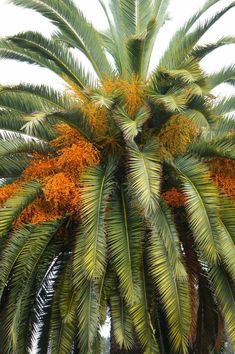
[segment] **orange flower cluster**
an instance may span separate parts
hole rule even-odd
[[[16,223],[18,225],[23,222],[38,223],[38,222],[51,220],[68,213],[75,217],[78,216],[80,201],[80,176],[85,167],[92,166],[99,163],[99,152],[91,143],[84,138],[75,130],[63,124],[59,124],[58,129],[61,135],[51,143],[51,147],[55,150],[55,154],[48,156],[44,156],[35,154],[34,158],[28,167],[27,167],[18,181],[10,185],[3,186],[0,190],[0,203],[2,204],[18,189],[25,183],[32,180],[37,180],[43,185],[43,195],[27,207],[20,216]]]
[[[184,205],[185,205],[186,201],[187,201],[186,197],[182,192],[175,188],[171,188],[171,189],[164,193],[162,193],[162,197],[169,206],[173,207],[178,208]]]
[[[198,132],[196,127],[192,121],[186,117],[182,115],[173,115],[167,122],[163,127],[160,132],[158,136],[161,152],[164,155],[169,153],[173,156],[177,156],[186,152],[189,145],[197,135]]]
[[[235,161],[233,161],[226,159],[219,158],[213,160],[208,163],[210,168],[212,177],[216,186],[220,190],[235,201]]]
[[[136,76],[132,76],[129,82],[120,78],[116,79],[117,78],[108,78],[104,80],[103,79],[101,91],[105,94],[109,94],[117,96],[122,96],[124,100],[124,106],[128,114],[133,117],[140,108],[145,104],[144,100],[145,92],[145,86],[143,82]]]

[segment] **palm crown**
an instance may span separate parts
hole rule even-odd
[[[211,89],[224,82],[234,84],[234,66],[228,67],[213,75],[207,76],[200,67],[200,61],[218,47],[234,43],[234,37],[223,37],[215,43],[199,46],[198,41],[210,27],[235,5],[231,3],[203,22],[198,22],[203,14],[219,1],[210,0],[177,31],[153,72],[149,73],[150,58],[159,31],[167,19],[168,0],[131,0],[99,1],[108,20],[109,28],[105,33],[98,33],[77,8],[72,0],[12,0],[15,4],[36,10],[51,21],[58,29],[49,40],[38,33],[26,32],[0,41],[0,56],[39,65],[53,71],[67,83],[67,90],[62,93],[48,87],[23,84],[19,86],[0,88],[0,126],[2,133],[0,152],[0,176],[4,179],[0,194],[1,272],[0,276],[1,316],[0,342],[3,353],[29,353],[33,342],[37,340],[37,353],[102,353],[99,330],[109,311],[114,339],[119,348],[130,350],[137,339],[145,353],[219,353],[226,338],[234,346],[235,320],[234,290],[235,272],[235,234],[234,121],[229,113],[234,112],[235,97],[219,100],[211,94]],[[94,70],[88,74],[71,50],[75,49],[84,54]]]

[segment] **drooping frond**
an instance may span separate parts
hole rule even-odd
[[[139,150],[137,146],[130,147],[128,150],[129,155],[128,162],[128,169],[129,187],[131,192],[132,198],[136,200],[141,211],[147,216],[157,210],[158,204],[159,193],[161,173],[160,161],[158,149],[156,143],[152,142],[153,143],[149,143],[143,147],[142,151]]]
[[[190,324],[191,311],[190,306],[190,297],[187,277],[180,279],[176,277],[176,270],[171,263],[171,259],[163,242],[155,225],[151,224],[151,232],[148,248],[148,260],[151,274],[154,283],[160,294],[166,314],[169,326],[170,334],[170,339],[175,350],[187,354],[187,346]]]
[[[49,243],[56,232],[61,225],[61,220],[44,223],[37,227],[32,231],[18,257],[15,265],[13,269],[13,275],[11,285],[11,289],[6,311],[7,311],[7,316],[5,322],[5,326],[3,334],[6,337],[7,347],[14,352],[17,348],[20,354],[24,348],[18,343],[22,343],[22,337],[19,335],[22,329],[21,324],[24,318],[23,313],[31,307],[29,303],[31,300],[33,294],[32,289],[34,279],[35,279],[37,267]]]
[[[179,279],[187,277],[187,273],[183,264],[182,256],[180,252],[180,248],[179,235],[175,225],[173,216],[170,210],[164,202],[160,202],[159,208],[154,216],[155,228],[163,243],[166,249],[169,258],[169,262],[170,262],[174,270],[175,274]]]
[[[221,309],[222,314],[226,325],[226,331],[228,334],[230,341],[231,339],[232,348],[235,349],[235,310],[234,291],[234,287],[230,283],[224,271],[221,267],[217,266],[213,266],[209,272],[209,276],[213,287],[215,291],[216,296]]]
[[[0,224],[0,235],[3,236],[9,229],[16,218],[24,209],[28,205],[42,192],[41,185],[37,182],[29,182],[23,186],[19,191],[10,198],[7,201],[4,205],[0,210],[0,217],[1,215]]]
[[[229,229],[227,229],[225,224],[224,224],[222,220],[219,220],[218,225],[218,229],[220,236],[220,251],[221,257],[223,260],[224,265],[225,263],[225,267],[230,275],[232,280],[235,285],[235,246],[232,235],[230,234]]]
[[[84,237],[86,237],[86,250],[84,250],[84,262],[86,271],[89,278],[95,277],[100,278],[103,276],[106,260],[106,243],[105,232],[106,234],[105,225],[105,215],[108,199],[113,189],[114,181],[115,160],[110,160],[106,166],[94,167],[88,169],[84,173],[81,179],[82,186],[81,199],[81,211],[82,225],[84,233]]]
[[[121,186],[121,190],[114,195],[110,202],[110,209],[107,222],[108,222],[108,233],[107,237],[108,243],[108,247],[110,250],[112,263],[119,279],[119,284],[122,296],[123,296],[127,304],[131,304],[141,295],[139,294],[140,288],[140,276],[141,254],[141,244],[144,230],[143,221],[133,209],[131,205],[128,201],[128,195],[125,195],[124,189]]]
[[[134,325],[135,330],[138,336],[139,340],[141,344],[144,349],[144,353],[149,354],[155,353],[158,354],[159,350],[155,335],[152,321],[149,308],[148,299],[148,291],[146,281],[146,271],[147,271],[144,267],[143,258],[143,254],[142,256],[141,289],[140,296],[138,300],[130,308],[130,312]]]
[[[198,141],[193,142],[189,148],[189,152],[191,152],[196,155],[202,158],[222,157],[223,158],[235,159],[235,150],[234,152],[235,145],[234,141],[230,138],[226,136],[222,136],[224,137],[217,137],[219,138],[214,137],[202,138]]]
[[[1,298],[4,288],[6,285],[9,279],[9,277],[22,249],[23,249],[25,243],[28,239],[33,229],[31,226],[29,226],[16,231],[12,234],[6,243],[5,246],[1,252],[1,265],[0,270],[1,268],[0,283],[0,298]]]
[[[218,236],[217,229],[218,207],[219,203],[218,194],[210,179],[209,172],[205,165],[204,165],[192,157],[187,156],[177,158],[174,162],[175,167],[181,181],[183,190],[187,198],[186,207],[190,224],[194,234],[195,240],[203,254],[203,257],[211,263],[216,263],[218,260]]]
[[[112,324],[115,340],[121,348],[123,348],[127,350],[132,348],[134,343],[133,326],[132,320],[128,311],[128,308],[122,298],[119,294],[117,289],[113,289],[110,298],[110,307],[112,319]]]

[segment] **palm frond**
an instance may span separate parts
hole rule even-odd
[[[224,196],[221,199],[221,209],[220,207],[221,213],[221,218],[223,223],[225,227],[228,231],[235,244],[235,225],[234,216],[235,208],[232,202]]]
[[[234,85],[235,85],[235,65],[231,65],[231,66],[224,68],[218,72],[216,72],[208,76],[207,80],[209,81],[210,86],[212,89],[219,85],[223,83],[230,83]],[[234,41],[235,43],[235,38]]]
[[[194,234],[195,241],[203,255],[204,258],[210,263],[216,263],[218,260],[218,235],[216,225],[217,227],[218,210],[219,202],[218,193],[210,179],[209,171],[206,166],[190,156],[178,157],[174,162],[174,164],[177,173],[182,184],[182,189],[187,197],[186,208],[188,214],[190,225]]]
[[[0,150],[0,156],[7,156],[19,154],[24,153],[30,153],[34,152],[43,153],[41,154],[48,152],[48,149],[46,145],[40,141],[28,141],[28,142],[24,140],[15,138],[17,139],[11,140],[1,141]]]
[[[231,278],[235,285],[235,247],[234,242],[232,236],[229,231],[226,227],[222,220],[219,220],[218,226],[218,230],[220,234],[220,253],[226,268],[231,277]]]
[[[124,301],[118,292],[117,288],[116,291],[113,290],[110,297],[110,306],[112,322],[112,326],[115,338],[116,343],[122,348],[127,350],[132,348],[134,343],[133,326],[132,320],[129,314],[128,309]]]
[[[26,242],[25,245],[20,253],[16,263],[13,269],[13,275],[11,283],[11,289],[7,308],[8,314],[5,324],[4,336],[5,336],[10,350],[14,351],[18,350],[20,354],[23,349],[18,343],[22,343],[22,339],[19,335],[21,331],[21,325],[23,318],[24,311],[28,311],[31,307],[29,303],[34,296],[34,292],[32,290],[33,282],[35,278],[37,266],[43,254],[52,238],[62,223],[61,219],[56,221],[43,223],[35,228]]]
[[[205,158],[210,158],[214,157],[218,158],[218,157],[230,159],[235,159],[235,150],[234,152],[235,145],[234,141],[230,138],[225,136],[223,137],[213,138],[202,138],[199,140],[192,143],[189,148],[189,152],[190,152],[200,157]]]
[[[159,353],[159,350],[155,335],[151,317],[149,309],[148,298],[146,279],[146,269],[144,269],[143,254],[142,256],[141,289],[139,301],[137,301],[130,307],[129,311],[133,321],[134,327],[140,342],[146,354],[156,353],[157,354]]]
[[[111,75],[112,71],[103,49],[101,39],[98,33],[94,28],[91,23],[89,23],[75,5],[73,1],[68,0],[66,3],[61,0],[49,0],[46,2],[42,0],[13,0],[14,4],[33,9],[49,19],[58,27],[62,34],[64,39],[73,46],[80,49],[85,54],[92,64],[99,77],[101,77],[106,74]]]
[[[169,47],[163,55],[160,61],[160,66],[162,66],[171,69],[178,68],[178,64],[179,65],[187,58],[188,54],[192,51],[194,47],[205,33],[225,14],[231,9],[235,6],[233,2],[226,6],[213,15],[205,21],[196,26],[195,30],[188,32],[192,26],[196,21],[204,12],[199,10],[195,17],[190,19],[173,37],[170,43]],[[215,4],[218,0],[216,1],[208,1],[204,6],[209,9],[211,5]]]
[[[27,166],[29,161],[29,159],[25,156],[14,156],[10,157],[0,157],[0,178],[7,178],[16,177],[20,175]]]
[[[235,310],[234,291],[234,287],[232,287],[225,273],[221,267],[217,266],[213,266],[209,272],[209,276],[217,298],[225,323],[226,327],[226,331],[230,340],[231,340],[232,348],[235,349]]]
[[[187,275],[180,250],[179,236],[174,220],[173,216],[170,210],[165,203],[161,201],[158,209],[156,215],[154,215],[154,222],[155,228],[163,243],[166,249],[169,258],[169,262],[170,262],[177,278],[181,279],[187,278]]]
[[[58,68],[55,73],[59,74],[63,78],[66,76],[75,83],[78,87],[83,88],[91,83],[93,81],[86,74],[84,69],[77,59],[75,59],[69,48],[64,44],[53,38],[49,39],[43,37],[40,33],[36,32],[23,32],[25,33],[20,33],[12,37],[8,37],[8,41],[12,42],[17,46],[28,51],[30,55],[30,53],[34,53],[47,60],[54,63]],[[50,66],[49,69],[53,69]]]
[[[160,191],[160,187],[161,171],[159,153],[158,148],[155,142],[151,142],[143,147],[142,151],[139,150],[137,146],[130,147],[128,150],[129,155],[128,162],[128,174],[130,193],[132,197],[138,204],[138,206],[146,216],[156,211],[158,206],[158,200]]]
[[[3,291],[9,280],[10,276],[11,273],[16,261],[17,261],[18,257],[29,237],[34,227],[30,226],[26,226],[14,232],[9,238],[5,244],[2,251],[0,256],[1,260],[1,264],[0,269],[1,269],[0,282],[0,298],[1,298]]]
[[[122,186],[120,192],[115,194],[111,199],[110,204],[110,209],[107,221],[108,233],[107,238],[108,242],[108,246],[110,250],[112,263],[119,279],[119,284],[122,296],[123,296],[127,304],[132,304],[139,295],[140,287],[140,276],[141,254],[141,245],[144,227],[143,222],[136,212],[132,208],[128,201],[128,197],[125,193]]]
[[[215,50],[223,46],[231,44],[235,44],[235,38],[231,36],[221,37],[218,41],[214,42],[216,43],[211,43],[203,45],[197,45],[193,50],[191,53],[192,56],[198,60],[200,60],[204,58],[207,55],[211,53]]]
[[[82,354],[84,354],[92,352],[95,338],[97,333],[98,327],[98,323],[99,311],[98,304],[97,291],[94,282],[91,280],[85,280],[80,288],[78,300],[79,300],[78,313],[79,335],[79,347]]]
[[[102,278],[105,269],[106,257],[105,219],[105,215],[108,199],[113,190],[114,182],[115,161],[110,159],[106,166],[94,167],[88,169],[84,173],[81,178],[82,189],[81,194],[81,209],[80,209],[82,221],[82,225],[84,233],[84,237],[86,237],[86,247],[84,259],[85,268],[88,276],[90,279],[94,276],[97,278]]]
[[[214,109],[219,115],[223,115],[231,113],[235,111],[235,96],[233,95],[229,96],[231,97],[227,97],[217,100],[214,105]]]
[[[0,214],[1,218],[0,223],[0,234],[1,236],[5,235],[18,215],[23,211],[26,206],[30,204],[33,200],[39,196],[42,191],[41,186],[38,182],[28,182],[15,194],[10,198],[7,201],[4,205],[0,210]]]
[[[173,267],[166,249],[162,241],[159,236],[159,233],[155,224],[151,226],[151,232],[148,248],[148,253],[149,255],[148,260],[151,274],[154,283],[160,294],[166,314],[169,326],[170,334],[170,338],[174,349],[183,353],[187,353],[187,347],[191,314],[189,289],[187,277],[180,279],[176,277],[175,270]]]
[[[146,108],[142,107],[138,111],[133,119],[130,118],[127,113],[123,108],[119,108],[115,113],[115,120],[122,132],[125,140],[128,142],[133,141],[133,140],[138,134],[140,132],[143,125],[147,120],[149,116],[149,112]]]

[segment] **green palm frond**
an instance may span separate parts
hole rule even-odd
[[[48,151],[47,145],[43,143],[38,141],[28,141],[28,142],[24,140],[15,138],[17,139],[11,140],[1,141],[0,150],[0,156],[7,156],[19,154],[24,153],[30,153],[35,152],[42,153],[47,153]]]
[[[18,215],[23,211],[25,207],[38,197],[42,191],[40,184],[37,182],[29,182],[24,185],[21,189],[10,198],[8,199],[3,208],[0,209],[0,214],[1,218],[0,223],[0,234],[1,236],[5,235]]]
[[[232,133],[235,129],[235,122],[233,118],[225,117],[221,117],[220,119],[213,124],[213,128],[216,133],[217,134],[221,136]]]
[[[166,249],[169,258],[169,262],[171,263],[175,273],[176,277],[179,279],[187,277],[186,270],[182,260],[182,256],[180,250],[179,235],[175,225],[173,216],[170,210],[165,203],[161,201],[158,209],[154,218],[154,226],[164,245]]]
[[[21,86],[5,87],[0,87],[0,107],[7,109],[14,110],[19,113],[29,114],[40,111],[46,110],[51,112],[56,111],[67,108],[68,109],[72,107],[72,102],[62,94],[55,90],[45,86],[19,85]]]
[[[224,68],[218,72],[212,74],[208,76],[207,80],[209,81],[210,86],[212,89],[219,85],[223,83],[230,83],[234,85],[235,85],[235,66],[233,65],[230,66],[226,68]],[[234,41],[235,43],[235,38]]]
[[[115,160],[110,160],[106,166],[94,167],[87,169],[82,176],[81,180],[83,187],[81,194],[81,211],[82,225],[84,233],[84,237],[86,237],[86,247],[84,261],[86,271],[89,278],[95,277],[100,278],[103,276],[106,260],[105,213],[109,197],[113,190],[114,186],[114,182]]]
[[[37,289],[37,293],[35,300],[31,322],[31,345],[34,347],[37,354],[44,354],[50,340],[50,329],[51,311],[55,290],[64,268],[67,258],[64,253],[60,253],[64,243],[54,238],[52,244],[51,242],[44,253],[38,266],[36,279]]]
[[[184,61],[187,56],[188,52],[192,51],[194,47],[205,33],[225,14],[232,8],[235,6],[234,1],[232,3],[226,6],[210,17],[205,21],[197,25],[195,30],[188,32],[192,26],[196,21],[205,11],[205,10],[200,11],[185,24],[183,28],[178,31],[172,39],[169,47],[163,55],[160,61],[160,65],[169,69],[176,68]],[[219,0],[215,1],[209,1],[204,5],[204,9],[206,8],[208,9]],[[181,38],[180,44],[178,43]]]
[[[209,128],[210,125],[209,124],[207,117],[201,112],[195,109],[186,109],[184,113],[190,120],[192,120],[198,128]]]
[[[16,132],[20,131],[24,123],[21,121],[22,115],[22,114],[12,109],[1,109],[0,112],[0,129],[5,130]]]
[[[148,248],[148,260],[151,274],[154,283],[162,299],[164,308],[165,309],[170,331],[170,339],[175,350],[183,353],[187,353],[187,347],[190,324],[191,313],[190,304],[190,296],[187,278],[176,278],[176,272],[172,264],[166,248],[159,236],[159,232],[156,226],[152,224],[151,227],[151,233]]]
[[[235,223],[234,216],[235,208],[233,202],[223,196],[221,199],[221,204],[222,204],[220,209],[221,211],[221,218],[223,223],[225,227],[228,231],[235,244]]]
[[[49,19],[58,27],[66,41],[76,48],[80,49],[87,57],[91,62],[95,70],[99,77],[105,74],[111,75],[112,71],[104,52],[99,34],[78,9],[73,1],[68,0],[66,3],[61,0],[49,0],[46,2],[42,0],[35,0],[31,1],[27,0],[13,0],[14,4],[33,9]]]
[[[138,336],[139,340],[141,344],[144,349],[144,353],[149,354],[155,353],[158,354],[159,350],[155,335],[151,317],[149,309],[148,298],[146,279],[146,269],[144,269],[143,256],[142,254],[142,270],[141,274],[142,278],[141,285],[141,295],[138,302],[137,300],[130,308],[130,314],[132,318],[135,330]]]
[[[25,226],[19,230],[15,231],[9,238],[5,244],[1,253],[1,265],[0,270],[1,268],[0,283],[0,299],[1,297],[4,289],[7,284],[8,281],[13,268],[19,256],[19,255],[33,230],[33,226]]]
[[[151,142],[143,147],[142,151],[136,146],[130,147],[128,150],[129,155],[128,162],[128,175],[130,192],[132,197],[138,204],[138,206],[141,210],[146,216],[156,211],[158,206],[158,201],[160,190],[161,168],[158,148],[155,142]]]
[[[113,291],[110,297],[110,306],[112,321],[112,325],[114,333],[115,339],[119,346],[127,350],[132,348],[134,343],[133,324],[130,316],[128,312],[128,309],[124,301],[118,292],[117,288],[116,291]]]
[[[235,96],[233,95],[229,96],[231,97],[227,97],[217,100],[214,105],[214,109],[219,115],[223,115],[231,113],[235,111]]]
[[[21,174],[27,166],[29,161],[29,159],[25,156],[13,156],[11,157],[0,157],[0,178],[6,178],[17,177],[21,175]]]
[[[189,220],[194,236],[196,242],[205,259],[212,263],[216,263],[218,260],[218,235],[216,227],[217,225],[219,200],[217,192],[210,179],[209,171],[206,166],[190,156],[178,157],[174,162],[174,164],[177,173],[182,184],[182,189],[187,197],[186,208],[188,214]]]
[[[232,281],[233,281],[235,285],[235,246],[232,235],[231,235],[229,231],[226,227],[222,220],[219,220],[218,226],[218,230],[220,234],[220,253],[226,268],[231,277]]]
[[[222,268],[218,266],[215,266],[210,269],[209,274],[210,279],[213,287],[215,291],[216,296],[221,309],[222,314],[226,325],[226,331],[228,335],[230,340],[231,340],[232,348],[235,349],[235,310],[234,291],[234,287],[230,283],[230,282]]]
[[[218,41],[214,42],[216,43],[211,43],[203,45],[199,45],[195,47],[191,53],[192,56],[198,60],[200,60],[204,58],[207,55],[211,53],[218,48],[219,48],[223,46],[231,44],[235,44],[235,38],[231,36],[221,37]]]
[[[199,140],[192,143],[189,148],[189,152],[194,153],[192,154],[197,155],[202,158],[207,158],[218,157],[231,159],[235,159],[235,153],[234,149],[235,147],[235,143],[231,138],[224,136],[226,137],[212,138],[202,138]]]
[[[92,352],[96,334],[97,333],[99,312],[98,309],[98,301],[96,288],[94,282],[91,280],[85,280],[81,286],[79,293],[78,319],[79,329],[79,347],[82,354],[86,354],[87,353]]]
[[[60,320],[58,323],[58,336],[52,348],[52,353],[57,354],[70,354],[72,349],[75,338],[77,334],[76,317],[77,306],[76,295],[71,286],[71,264],[68,260],[67,266],[64,272],[63,276],[63,280],[60,289],[59,298]]]
[[[174,88],[171,89],[170,88],[166,94],[164,94],[152,93],[150,96],[153,102],[157,105],[161,107],[165,110],[170,113],[177,113],[182,112],[186,109],[188,100],[188,95],[181,91]]]
[[[141,130],[144,123],[148,120],[149,116],[149,112],[146,108],[142,107],[138,111],[133,119],[130,118],[127,113],[123,108],[119,108],[115,113],[115,121],[119,127],[123,134],[124,138],[127,142],[133,141],[133,140],[138,134]]]
[[[47,60],[54,63],[58,68],[56,71],[62,78],[67,77],[75,83],[78,87],[83,88],[87,85],[91,84],[93,80],[86,74],[84,69],[81,63],[78,63],[78,60],[73,56],[68,47],[64,44],[53,38],[49,39],[43,37],[40,33],[36,32],[24,32],[8,38],[9,41],[13,43],[17,46],[28,51],[34,53]]]
[[[127,304],[131,304],[139,297],[140,285],[141,246],[144,229],[143,221],[141,219],[128,202],[128,197],[125,193],[122,186],[120,192],[114,195],[110,202],[110,209],[107,222],[108,222],[108,233],[107,237],[108,241],[108,246],[110,250],[112,263],[119,279],[121,292]]]
[[[22,343],[22,339],[19,335],[21,331],[21,324],[23,320],[24,311],[27,311],[31,307],[29,303],[34,292],[32,292],[33,282],[35,278],[37,266],[42,256],[53,236],[61,225],[61,220],[58,221],[48,222],[36,227],[30,235],[18,257],[15,265],[13,269],[13,275],[11,284],[11,288],[9,300],[7,308],[8,315],[6,319],[5,326],[4,335],[7,341],[9,350],[16,351],[16,348],[21,354],[23,348],[18,343]]]

